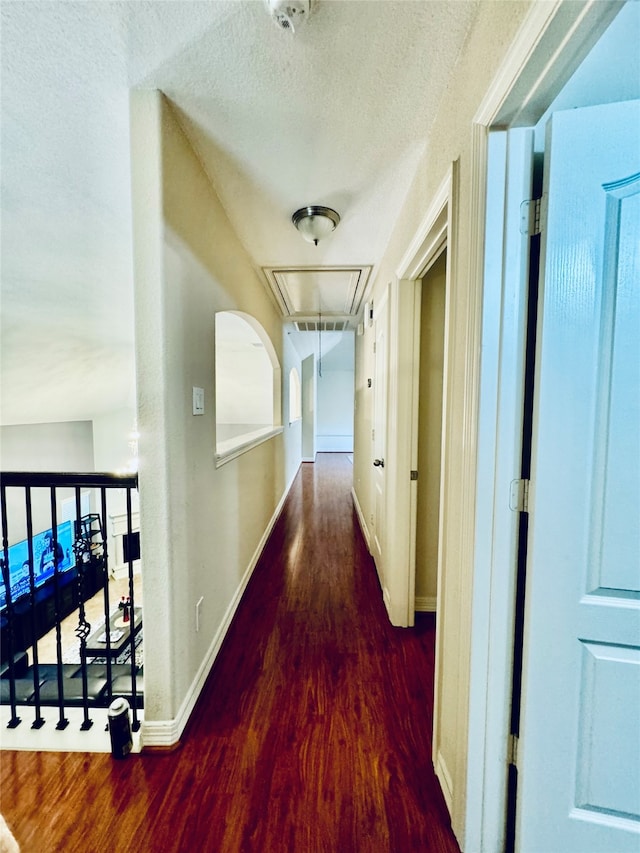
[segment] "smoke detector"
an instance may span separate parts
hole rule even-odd
[[[294,33],[296,27],[307,19],[311,12],[313,0],[264,0],[270,15],[279,29]]]

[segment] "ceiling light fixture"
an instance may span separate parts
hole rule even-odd
[[[292,216],[292,222],[302,235],[304,239],[317,245],[319,240],[327,236],[336,228],[340,221],[340,217],[336,211],[327,207],[314,205],[304,207],[296,211]]]
[[[305,21],[309,16],[312,10],[313,0],[264,0],[269,12],[277,27],[293,34],[297,25]]]

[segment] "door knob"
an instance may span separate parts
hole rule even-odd
[[[374,466],[377,467],[384,467],[384,460],[382,459],[375,459],[373,463]]]

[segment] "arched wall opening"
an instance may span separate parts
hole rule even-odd
[[[215,381],[216,449],[217,463],[221,464],[269,437],[281,429],[281,369],[275,349],[265,330],[257,320],[246,313],[234,311],[226,311],[215,314]]]

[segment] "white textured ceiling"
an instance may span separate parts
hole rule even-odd
[[[133,403],[132,257],[128,94],[133,87],[159,88],[167,94],[217,190],[232,223],[261,275],[264,267],[372,266],[373,276],[413,176],[428,127],[477,8],[477,2],[318,0],[310,20],[292,36],[275,28],[261,0],[226,2],[5,2],[1,4],[2,261],[1,270],[2,423],[24,423],[83,419]],[[316,247],[303,241],[289,221],[293,210],[310,203],[333,206],[342,216],[338,230]]]

